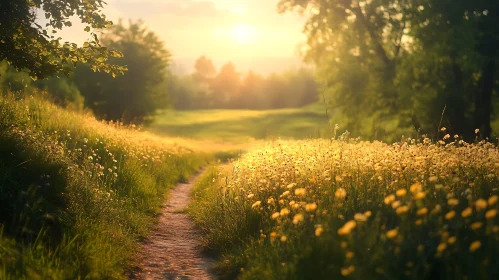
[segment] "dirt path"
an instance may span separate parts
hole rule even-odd
[[[194,183],[198,180],[202,173],[201,172],[187,183],[181,183],[176,185],[170,192],[170,199],[165,202],[162,212],[156,225],[152,233],[145,241],[143,245],[142,251],[137,257],[138,263],[137,267],[131,274],[129,279],[214,279],[213,275],[209,272],[210,260],[201,253],[200,236],[187,214],[180,212],[187,207],[190,201],[190,193]]]

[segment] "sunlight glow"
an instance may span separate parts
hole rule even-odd
[[[250,44],[254,42],[256,38],[257,32],[256,28],[253,26],[246,24],[234,24],[232,27],[231,33],[232,39],[236,42],[240,44]]]

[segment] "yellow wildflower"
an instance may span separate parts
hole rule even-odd
[[[477,240],[478,241],[475,241],[471,243],[469,248],[470,252],[474,252],[480,248],[481,246],[481,242]]]
[[[453,209],[452,211],[448,212],[445,216],[446,221],[447,220],[450,220],[454,218],[456,213],[455,212]]]
[[[300,196],[302,196],[306,194],[306,189],[304,188],[299,188],[295,190],[295,195]]]
[[[314,201],[314,203],[310,203],[305,205],[305,209],[307,212],[311,212],[316,210],[317,209],[317,205]]]
[[[283,235],[282,237],[281,235],[280,241],[282,242],[286,242],[287,241],[287,237]]]
[[[277,219],[280,215],[280,213],[278,212],[276,212],[272,214],[271,217],[273,219]]]
[[[391,206],[394,210],[395,209],[398,208],[401,204],[401,202],[399,201],[394,201]]]
[[[269,236],[271,236],[269,237],[273,239],[277,237],[277,233],[275,232],[271,232]]]
[[[461,212],[461,216],[464,218],[466,218],[472,215],[472,208],[470,207],[468,207]]]
[[[497,210],[495,209],[491,209],[487,211],[485,215],[486,218],[489,219],[494,219],[492,218],[496,217],[497,213]]]
[[[457,206],[459,204],[459,200],[454,198],[452,198],[448,200],[448,205],[451,206]]]
[[[338,188],[335,193],[335,197],[339,199],[343,199],[345,198],[347,194],[345,189],[341,188]]]
[[[292,223],[296,225],[297,224],[303,221],[304,219],[304,215],[302,214],[296,214],[293,218],[293,219]]]
[[[322,234],[323,230],[323,228],[321,227],[317,227],[315,230],[315,235],[318,237]]]
[[[474,230],[480,229],[482,227],[483,223],[481,222],[476,222],[472,224],[471,223],[471,228]]]
[[[445,250],[447,248],[447,244],[445,243],[440,243],[437,247],[437,252],[441,252]]]
[[[423,216],[427,214],[428,213],[428,209],[425,207],[426,208],[422,208],[417,211],[417,215],[419,216]]]
[[[350,251],[349,250],[346,254],[346,259],[350,259],[354,257],[354,253]]]
[[[427,193],[423,191],[421,192],[416,193],[414,199],[416,200],[420,200],[424,198],[425,198],[426,194]]]
[[[351,273],[355,271],[355,267],[353,265],[349,265],[351,266],[345,268],[341,268],[341,272],[342,276],[347,276],[351,274]]]
[[[399,215],[400,215],[404,214],[408,212],[409,208],[409,207],[405,205],[403,206],[402,206],[396,209],[396,213]]]
[[[261,205],[261,201],[256,201],[256,202],[252,204],[252,208],[255,208],[260,206]]]
[[[398,229],[391,229],[393,230],[389,230],[386,234],[387,237],[391,239],[395,238],[398,234]]]
[[[429,182],[436,182],[438,179],[438,177],[436,176],[430,176],[429,178]]]
[[[456,237],[454,236],[450,237],[449,237],[447,241],[449,244],[454,244],[456,241]]]
[[[488,201],[488,205],[491,206],[493,206],[499,199],[499,197],[496,195],[492,195],[494,196],[489,197]]]
[[[396,191],[396,196],[401,197],[406,195],[407,194],[407,190],[405,189],[400,189]]]
[[[291,211],[287,208],[283,208],[282,210],[281,208],[280,214],[281,216],[285,216],[289,214],[290,212]]]
[[[477,210],[478,211],[479,211],[483,210],[487,208],[487,201],[486,201],[483,199],[479,199],[475,202],[475,206]]]
[[[422,184],[420,183],[416,183],[410,186],[410,191],[413,193],[418,193],[422,191]]]
[[[345,224],[344,226],[339,229],[338,230],[338,234],[341,236],[350,234],[350,233],[356,226],[356,222],[353,220],[351,220],[346,223]]]
[[[395,201],[395,197],[392,193],[392,195],[388,195],[388,196],[384,198],[384,202],[386,205],[390,205],[391,204]]]
[[[367,217],[363,214],[361,213],[357,213],[354,215],[354,219],[357,221],[361,222],[365,222],[367,221]]]

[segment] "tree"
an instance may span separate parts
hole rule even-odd
[[[93,109],[96,114],[108,120],[122,120],[127,123],[144,121],[148,117],[156,113],[158,109],[164,108],[168,105],[167,84],[168,68],[170,60],[170,53],[165,49],[163,44],[153,32],[147,30],[141,21],[136,22],[130,21],[126,27],[121,20],[118,24],[111,27],[109,33],[105,34],[101,41],[107,46],[123,52],[124,57],[120,59],[112,59],[111,62],[127,67],[128,71],[123,75],[114,79],[102,73],[94,73],[87,67],[77,67],[74,79],[85,99],[87,106]]]
[[[103,71],[114,74],[123,73],[127,68],[105,63],[109,57],[121,57],[120,53],[114,50],[109,50],[101,45],[96,34],[90,30],[107,28],[113,23],[107,20],[101,10],[105,2],[101,0],[85,1],[61,0],[1,0],[0,5],[0,61],[6,60],[18,70],[27,70],[33,79],[43,78],[60,73],[69,74],[74,66],[79,62],[88,64],[96,71]],[[61,38],[55,36],[63,27],[72,25],[70,18],[76,15],[86,26],[84,31],[91,32],[91,39],[80,48],[76,43],[61,42]],[[45,26],[41,26],[37,20],[37,10],[43,10],[47,22]]]
[[[437,0],[320,0],[280,0],[279,7],[282,12],[296,10],[310,15],[304,29],[308,39],[308,50],[305,57],[317,63],[320,81],[324,86],[323,92],[335,108],[346,116],[348,129],[373,138],[381,131],[394,135],[389,140],[396,140],[395,135],[415,135],[416,130],[436,137],[443,109],[446,108],[442,124],[448,128],[447,132],[462,135],[468,139],[474,137],[474,128],[480,128],[482,138],[491,136],[492,98],[499,82],[497,67],[499,53],[496,47],[499,43],[499,1]]]
[[[367,122],[371,122],[373,127],[393,117],[399,112],[398,103],[398,93],[394,85],[394,81],[399,60],[403,52],[403,39],[407,20],[402,13],[405,7],[405,1],[388,0],[378,1],[336,0],[313,1],[295,0],[280,0],[278,9],[282,12],[297,10],[310,15],[304,29],[308,39],[307,43],[309,47],[306,58],[315,62],[318,68],[320,81],[326,85],[326,92],[334,107],[342,112],[348,117],[347,126],[352,130],[358,130]],[[374,129],[368,133],[370,137],[375,133]]]
[[[445,102],[450,110],[445,117],[457,133],[468,135],[468,139],[474,137],[473,128],[479,128],[483,137],[491,137],[492,97],[499,81],[497,66],[499,55],[497,48],[499,44],[499,2],[495,1],[433,0],[418,1],[418,6],[408,11],[411,20],[412,34],[416,40],[416,46],[414,55],[418,55],[431,53],[432,61],[423,61],[434,69],[443,64],[447,65],[446,78],[440,80],[441,92],[445,93]]]
[[[201,56],[201,57],[197,59],[194,66],[196,71],[195,76],[199,78],[203,81],[207,81],[213,78],[216,74],[216,70],[211,60],[205,57],[206,56]]]
[[[231,61],[222,66],[218,74],[215,78],[212,84],[212,88],[214,96],[216,101],[215,103],[228,105],[239,93],[240,81],[240,74],[236,70],[235,66]]]

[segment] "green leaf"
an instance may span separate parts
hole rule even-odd
[[[84,31],[89,32],[90,32],[90,27],[88,26],[86,27],[85,27]]]
[[[88,42],[84,42],[83,46],[84,48],[88,48],[89,47],[89,43]]]

